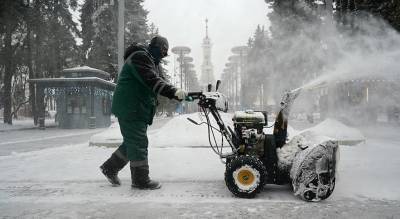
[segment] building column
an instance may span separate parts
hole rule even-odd
[[[44,87],[37,84],[36,91],[36,97],[37,105],[36,103],[37,109],[38,119],[39,129],[45,130],[45,112],[44,91]]]
[[[95,97],[94,95],[95,89],[92,84],[92,86],[90,86],[90,115],[88,119],[88,127],[91,129],[95,129],[96,127],[96,118],[94,112],[94,102]]]

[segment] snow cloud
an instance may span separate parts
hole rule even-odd
[[[340,22],[320,11],[321,14],[307,19],[302,19],[298,17],[290,17],[294,14],[277,13],[272,12],[270,17],[272,24],[270,29],[271,33],[262,59],[257,62],[253,62],[249,69],[256,69],[259,79],[266,78],[267,93],[275,98],[275,102],[279,100],[285,90],[290,90],[300,87],[307,89],[317,88],[312,94],[304,92],[294,105],[293,110],[313,112],[318,111],[320,96],[329,94],[329,98],[335,95],[335,99],[330,99],[330,105],[349,110],[338,113],[348,117],[362,117],[367,120],[381,113],[389,115],[388,111],[392,110],[393,116],[399,108],[400,85],[399,87],[400,75],[399,76],[400,63],[400,34],[384,21],[371,15],[360,12],[356,15],[341,18]],[[324,89],[335,85],[337,88],[328,90]],[[354,111],[359,111],[359,115],[355,116]],[[335,89],[339,89],[339,93],[334,93]]]

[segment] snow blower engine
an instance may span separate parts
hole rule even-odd
[[[272,134],[265,134],[265,129],[272,127],[267,127],[267,112],[248,110],[235,112],[232,119],[233,123],[233,129],[225,124],[219,111],[227,112],[228,108],[228,104],[225,96],[217,91],[221,82],[218,79],[215,91],[212,93],[212,86],[208,85],[208,92],[188,92],[188,98],[192,100],[198,100],[199,108],[205,118],[204,122],[199,123],[188,117],[189,121],[197,125],[206,124],[208,128],[209,143],[214,152],[217,154],[226,165],[225,177],[225,181],[228,188],[235,196],[243,198],[253,198],[263,189],[265,184],[281,184],[292,183],[294,187],[295,180],[290,178],[290,172],[278,169],[278,163],[277,148],[281,148],[286,143],[287,133],[287,119],[289,108],[289,102],[296,98],[297,94],[291,94],[286,96],[287,103],[281,104],[281,110],[278,115],[274,124],[274,129]],[[334,170],[328,166],[319,167],[318,168],[324,170],[324,181],[320,180],[313,184],[307,185],[295,191],[295,194],[308,201],[317,201],[325,199],[332,193],[334,184]],[[320,179],[318,174],[300,174],[302,177],[310,175],[306,180]],[[214,132],[219,132],[222,137],[222,141],[218,142]],[[210,113],[215,120],[217,127],[210,121]],[[230,147],[224,147],[224,140],[225,139]]]

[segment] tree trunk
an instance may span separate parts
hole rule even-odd
[[[4,112],[3,119],[4,123],[11,124],[12,124],[12,105],[11,90],[12,78],[14,69],[12,67],[12,61],[13,57],[12,48],[11,41],[12,43],[12,29],[10,25],[7,25],[6,29],[5,42],[5,65],[4,86]]]
[[[34,44],[36,49],[35,50],[35,57],[34,55],[35,63],[35,78],[42,78],[43,76],[43,71],[42,73],[43,65],[42,59],[43,55],[41,50],[42,46],[41,43],[42,41],[41,34],[37,34]],[[33,91],[34,97],[34,106],[33,111],[34,115],[34,121],[35,125],[38,125],[39,111],[38,103],[39,105],[39,103],[37,99],[38,95],[38,91],[37,87],[32,86],[32,89],[34,89],[34,93]]]
[[[31,37],[31,29],[29,24],[27,27],[27,44],[28,54],[27,61],[29,72],[29,79],[34,79],[35,77],[34,70],[33,72],[32,57]],[[37,125],[36,106],[35,107],[36,102],[35,97],[35,88],[33,84],[31,83],[29,83],[29,99],[30,103],[29,103],[31,111],[31,116],[33,116],[34,124]]]

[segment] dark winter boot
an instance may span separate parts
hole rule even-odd
[[[145,189],[147,189],[152,190],[161,188],[161,184],[159,182],[151,180],[149,177],[149,166],[147,165],[143,166],[135,166],[137,167],[131,166],[131,170],[132,184],[132,188]]]
[[[100,168],[102,172],[113,186],[119,186],[121,183],[118,177],[118,172],[126,165],[128,161],[127,160],[122,158],[124,156],[116,154],[120,151],[117,151],[112,154],[110,158],[101,165]]]

